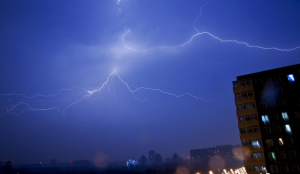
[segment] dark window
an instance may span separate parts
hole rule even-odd
[[[283,151],[281,151],[280,154],[280,158],[282,159],[286,159],[286,153]]]
[[[261,86],[262,84],[262,80],[256,80],[255,83],[256,86]]]
[[[258,120],[258,116],[256,115],[252,115],[252,120]]]
[[[294,113],[296,119],[300,119],[300,112],[297,111],[295,112]]]
[[[245,116],[245,120],[247,121],[251,121],[251,117],[249,116]]]
[[[247,93],[242,93],[242,97],[247,97]]]
[[[266,103],[260,103],[259,105],[260,109],[266,109],[267,107]]]
[[[296,154],[294,150],[288,152],[289,154],[290,159],[291,158],[295,158],[296,156]]]
[[[299,171],[299,167],[298,164],[292,164],[291,166],[292,172],[296,172]]]
[[[279,120],[279,117],[277,113],[274,113],[273,116],[274,121],[275,120]]]
[[[270,104],[271,108],[275,108],[276,106],[276,102],[274,101],[273,100]]]
[[[268,127],[264,127],[264,132],[265,134],[269,134],[272,133],[271,128],[272,127],[266,126]]]
[[[275,127],[275,131],[278,133],[281,132],[281,126],[280,125],[276,125]]]
[[[253,132],[252,128],[248,128],[247,131],[247,133],[253,133]]]
[[[239,84],[238,83],[234,83],[233,86],[235,87],[239,87]]]
[[[282,165],[282,168],[284,172],[289,172],[288,165]]]
[[[255,108],[256,107],[255,103],[250,103],[249,106],[250,104],[250,108]]]
[[[242,122],[244,121],[244,117],[239,117],[239,121]]]
[[[236,93],[235,96],[237,98],[241,98],[240,94],[238,93]]]
[[[257,127],[256,127],[252,129],[254,130],[252,131],[256,132],[260,132],[260,129]]]
[[[243,104],[243,108],[245,109],[249,109],[250,107],[250,105],[248,104]]]
[[[246,83],[246,85],[248,85],[252,84],[252,81],[251,80],[247,80]]]
[[[246,132],[246,130],[244,129],[240,129],[240,133],[243,134],[247,133]]]
[[[253,91],[250,91],[249,93],[248,91],[248,95],[249,97],[254,95]]]
[[[243,108],[242,105],[237,105],[237,109],[240,110],[244,109]]]
[[[294,144],[293,138],[291,137],[290,137],[286,138],[286,140],[287,144],[291,145]]]
[[[279,105],[282,107],[286,105],[285,100],[279,100]]]
[[[272,83],[272,79],[270,78],[268,78],[267,81],[268,84],[271,84]]]
[[[274,173],[278,172],[278,168],[277,165],[272,165],[270,166],[271,172],[276,172]]]
[[[274,145],[273,139],[266,139],[266,145],[269,147],[275,146]]]
[[[278,83],[282,80],[281,79],[279,76],[275,76],[274,78],[274,82],[277,83]]]
[[[283,93],[283,89],[281,88],[277,88],[276,91],[277,95],[282,95]]]
[[[245,81],[241,81],[243,82],[240,82],[240,86],[245,86],[246,85]]]

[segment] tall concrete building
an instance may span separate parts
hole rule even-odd
[[[300,174],[299,166],[300,164],[300,109],[300,64],[290,66],[264,71],[237,77],[236,81],[233,81],[233,89],[235,98],[236,110],[240,135],[244,158],[244,164],[248,174],[261,173],[274,173],[278,174],[291,173]]]

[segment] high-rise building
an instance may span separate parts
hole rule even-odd
[[[233,88],[235,99],[237,117],[244,158],[244,164],[248,174],[257,173],[286,173],[300,173],[299,167],[300,161],[300,101],[300,64],[259,72],[242,76],[238,76],[236,81],[233,81]]]
[[[155,150],[151,149],[153,150],[150,150],[148,154],[149,154],[149,163],[151,164],[155,164],[156,162],[156,154]]]

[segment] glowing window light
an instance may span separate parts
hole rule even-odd
[[[269,120],[268,115],[262,115],[262,120],[264,123],[265,124],[269,124]]]
[[[258,141],[253,141],[251,142],[252,146],[254,146],[256,148],[260,148],[260,142]]]
[[[289,74],[288,76],[288,80],[291,82],[295,82],[295,79],[293,74]]]
[[[285,127],[287,133],[292,134],[291,128],[289,124],[286,124]]]
[[[284,120],[285,121],[289,121],[289,118],[287,112],[282,112],[282,117]]]
[[[279,141],[279,145],[282,145],[280,146],[284,145],[283,139],[281,138],[279,138],[278,141]]]

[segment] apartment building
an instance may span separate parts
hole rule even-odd
[[[233,81],[233,89],[235,100],[238,123],[244,159],[244,164],[248,174],[261,173],[274,173],[278,174],[291,173],[300,173],[299,165],[300,165],[300,104],[300,64],[269,70],[241,76],[237,77],[236,81]]]

